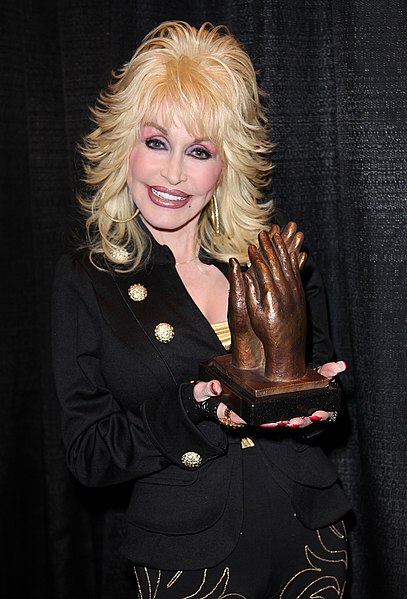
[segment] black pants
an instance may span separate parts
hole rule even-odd
[[[307,529],[298,520],[293,512],[289,498],[270,476],[265,477],[265,471],[256,447],[243,450],[245,479],[244,498],[245,512],[243,528],[239,542],[233,552],[220,564],[212,568],[193,571],[176,571],[157,570],[140,566],[134,568],[139,599],[217,599],[230,598],[253,599],[306,599],[312,596],[329,599],[342,597],[345,581],[347,564],[346,533],[343,521],[316,531]]]

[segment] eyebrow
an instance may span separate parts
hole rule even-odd
[[[152,122],[148,122],[143,125],[145,127],[152,127],[158,130],[164,134],[164,135],[168,136],[168,131],[163,127],[154,122],[150,121]],[[214,145],[214,144],[209,138],[205,137],[206,138],[198,138],[194,139],[194,143],[197,143],[208,142]]]
[[[145,127],[152,127],[160,131],[165,135],[168,135],[168,131],[163,127],[154,122],[148,122],[143,125]]]

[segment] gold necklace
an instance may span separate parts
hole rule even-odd
[[[198,258],[198,256],[194,256],[194,257],[186,261],[177,261],[176,260],[175,265],[180,265],[187,264],[192,262]]]

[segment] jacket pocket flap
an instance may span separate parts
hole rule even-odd
[[[129,508],[127,512],[127,519],[130,523],[150,531],[165,534],[178,535],[193,534],[211,527],[221,518],[225,511],[231,491],[231,481],[240,475],[237,471],[238,453],[229,451],[227,455],[209,462],[194,472],[183,471],[179,478],[174,469],[182,470],[173,465],[171,472],[164,471],[151,477],[147,477],[135,483]]]

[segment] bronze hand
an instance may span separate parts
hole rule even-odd
[[[246,305],[245,288],[243,277],[239,263],[235,258],[231,258],[229,262],[229,276],[230,286],[228,310],[228,318],[232,341],[231,348],[233,366],[243,370],[247,370],[259,368],[264,365],[264,352],[262,344],[260,340],[253,331]]]
[[[302,241],[302,234],[297,232],[295,223],[289,223],[281,235],[274,226],[269,233],[262,231],[259,235],[259,249],[253,245],[249,246],[250,268],[243,276],[246,289],[246,304],[253,331],[263,344],[265,356],[265,376],[271,381],[292,381],[301,378],[305,373],[305,346],[306,318],[305,301],[300,272],[307,255],[299,252]]]

